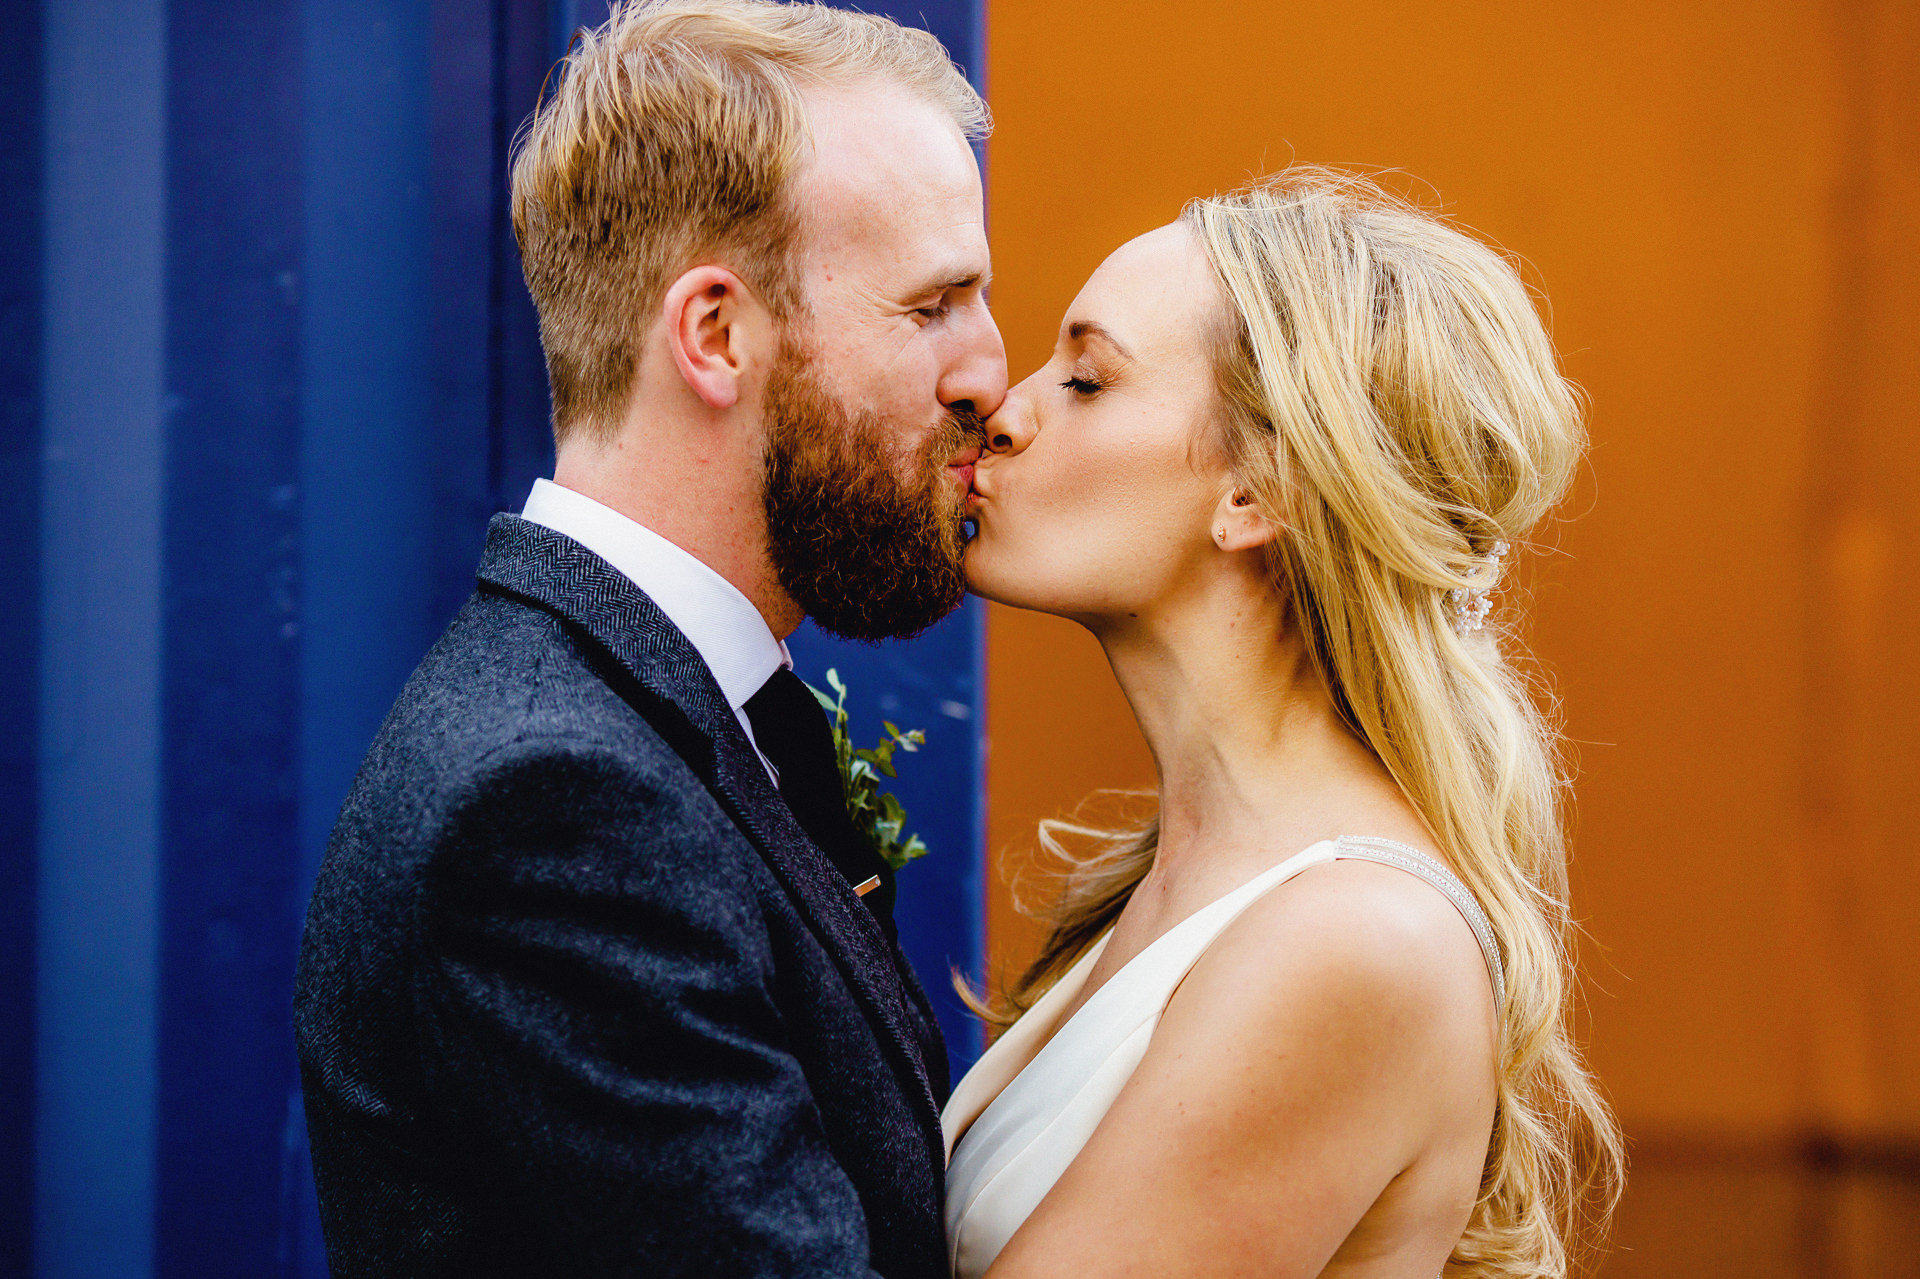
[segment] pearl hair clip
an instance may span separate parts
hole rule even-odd
[[[1447,602],[1456,634],[1463,637],[1481,629],[1492,607],[1490,593],[1500,577],[1503,559],[1511,548],[1506,541],[1495,541],[1480,567],[1475,570],[1475,577],[1484,581],[1482,586],[1453,588],[1447,592]]]

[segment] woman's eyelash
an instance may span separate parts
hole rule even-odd
[[[1077,376],[1071,376],[1059,384],[1062,389],[1068,390],[1077,395],[1091,395],[1107,389],[1107,384],[1095,378],[1085,378]]]

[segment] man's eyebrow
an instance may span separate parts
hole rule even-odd
[[[909,295],[915,297],[925,297],[943,294],[950,291],[977,288],[984,289],[991,283],[991,271],[962,268],[954,268],[931,274],[924,284]]]
[[[1073,341],[1083,341],[1089,337],[1098,337],[1107,343],[1122,357],[1128,359],[1132,358],[1126,347],[1103,325],[1096,321],[1080,320],[1068,324],[1067,335]]]

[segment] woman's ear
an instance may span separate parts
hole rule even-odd
[[[712,410],[730,410],[742,397],[745,381],[755,370],[758,348],[773,338],[771,316],[758,298],[736,274],[720,265],[704,265],[688,270],[670,283],[663,298],[663,326],[676,367],[691,390]]]
[[[1212,526],[1213,541],[1220,550],[1235,552],[1259,548],[1273,540],[1280,530],[1280,525],[1266,516],[1248,489],[1237,486],[1222,495],[1213,513]]]

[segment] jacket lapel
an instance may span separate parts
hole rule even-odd
[[[894,963],[894,948],[827,856],[810,841],[786,807],[700,655],[643,591],[617,570],[570,537],[504,513],[493,517],[479,574],[480,582],[559,615],[582,631],[612,662],[603,675],[685,760],[760,853],[840,967],[895,1061],[937,1166],[944,1162],[937,1105],[920,1045],[924,1038],[910,1022],[907,987]]]

